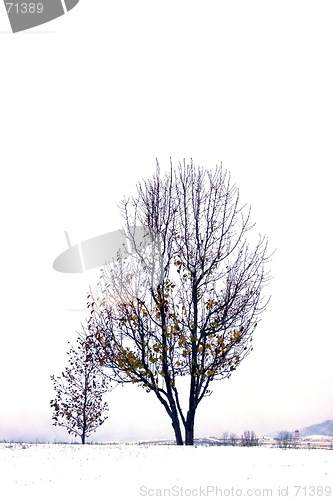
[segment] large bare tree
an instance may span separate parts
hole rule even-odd
[[[252,251],[245,235],[254,225],[249,222],[250,210],[244,216],[244,207],[239,206],[239,192],[230,182],[230,175],[217,165],[214,172],[186,163],[176,169],[172,168],[162,177],[158,161],[154,177],[137,185],[137,195],[123,200],[119,206],[125,221],[124,230],[130,245],[123,252],[131,255],[125,260],[119,256],[116,262],[105,265],[99,285],[88,294],[90,313],[87,336],[89,346],[93,344],[102,365],[110,369],[110,377],[119,383],[132,382],[154,393],[171,419],[177,444],[183,444],[181,425],[185,430],[185,444],[193,445],[195,416],[198,405],[210,392],[209,386],[213,380],[228,378],[250,352],[253,333],[268,300],[263,303],[262,290],[270,278],[263,268],[269,259],[266,238],[260,236]],[[184,411],[177,384],[178,376],[188,376],[188,408]]]

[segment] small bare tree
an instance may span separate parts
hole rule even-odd
[[[293,438],[293,434],[287,431],[281,431],[278,436],[277,439],[279,443],[279,447],[284,448],[291,447],[292,442]]]
[[[178,174],[171,166],[170,173],[161,178],[158,162],[153,179],[139,183],[137,196],[125,199],[120,206],[125,222],[125,232],[133,252],[130,258],[105,266],[101,280],[95,291],[90,290],[88,306],[91,310],[88,326],[87,338],[98,354],[101,363],[112,371],[110,377],[116,382],[140,384],[147,392],[153,392],[166,411],[172,422],[177,444],[183,444],[181,424],[185,427],[185,443],[193,445],[195,413],[200,402],[211,393],[209,387],[212,381],[229,377],[251,350],[252,337],[260,315],[267,305],[262,300],[262,290],[269,278],[263,267],[269,258],[266,254],[268,241],[261,237],[252,251],[245,237],[253,225],[249,223],[250,211],[244,218],[243,207],[239,207],[239,193],[220,166],[213,172],[192,165],[179,165]],[[189,381],[188,405],[187,412],[183,411],[176,381],[178,376],[187,376]],[[139,245],[137,237],[139,224],[143,227],[147,243]]]
[[[248,431],[244,431],[244,433],[241,438],[241,445],[244,446],[258,446],[259,442],[259,441],[254,431],[251,431],[251,432],[247,430]]]
[[[223,433],[222,436],[223,444],[226,445],[228,444],[229,436],[229,432],[227,431]]]
[[[236,446],[239,439],[237,435],[233,433],[231,433],[230,436],[230,442],[231,446]]]
[[[72,347],[68,353],[70,366],[65,368],[65,370],[60,377],[50,376],[53,383],[53,387],[56,392],[55,400],[51,400],[50,404],[54,411],[52,419],[54,420],[53,425],[65,427],[69,434],[73,434],[80,437],[83,445],[87,437],[100,426],[101,426],[108,417],[102,417],[103,413],[108,410],[108,406],[106,402],[102,404],[102,396],[108,389],[108,380],[97,365],[95,356],[89,349],[85,338],[81,335],[77,340],[78,346],[76,350]]]

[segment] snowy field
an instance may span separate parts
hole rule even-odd
[[[262,498],[333,498],[333,453],[329,450],[289,450],[265,448],[217,447],[183,447],[155,445],[93,445],[0,443],[0,472],[1,498],[8,500],[29,499],[65,499],[77,498],[81,500],[97,498],[120,500],[124,499],[184,497],[189,498],[251,497]]]

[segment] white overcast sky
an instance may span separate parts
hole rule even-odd
[[[254,350],[230,379],[214,384],[212,396],[200,403],[196,419],[196,437],[221,434],[226,430],[240,434],[247,428],[260,433],[283,429],[292,430],[333,418],[332,375],[332,224],[333,6],[331,1],[150,1],[94,2],[83,0],[69,14],[29,32],[12,35],[4,7],[0,6],[1,77],[0,81],[1,193],[1,291],[0,439],[70,439],[65,430],[52,427],[49,402],[53,395],[50,374],[60,374],[66,365],[68,342],[74,342],[85,314],[65,310],[85,307],[87,287],[96,284],[99,270],[82,275],[56,273],[51,264],[67,246],[64,231],[68,231],[72,244],[122,227],[115,202],[135,191],[136,182],[153,174],[156,156],[164,170],[168,168],[170,155],[175,165],[184,158],[211,169],[221,161],[240,190],[241,200],[252,206],[252,221],[257,223],[251,234],[267,234],[271,251],[277,249],[270,267],[274,278],[267,292],[273,296],[254,337]],[[144,439],[173,437],[170,421],[156,398],[137,387],[117,387],[107,398],[110,408],[108,420],[93,437],[99,440]]]

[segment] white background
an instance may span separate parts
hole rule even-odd
[[[254,350],[232,377],[213,386],[214,393],[199,406],[196,419],[196,436],[219,435],[226,430],[240,434],[247,428],[260,433],[286,429],[290,431],[332,418],[332,260],[331,216],[333,83],[332,56],[332,2],[289,1],[137,1],[81,0],[77,7],[59,19],[26,32],[11,34],[4,6],[0,5],[1,77],[0,81],[1,249],[1,291],[0,439],[67,439],[67,431],[52,427],[49,400],[54,396],[49,375],[62,373],[67,360],[68,342],[73,342],[86,314],[70,312],[65,309],[85,307],[87,287],[96,283],[100,270],[81,275],[56,273],[52,266],[54,259],[68,247],[63,231],[68,230],[72,244],[120,228],[122,222],[115,204],[124,196],[135,192],[136,182],[153,174],[156,156],[164,170],[168,169],[170,155],[175,165],[184,159],[211,168],[222,161],[240,190],[241,200],[252,206],[252,218],[257,224],[252,233],[267,234],[271,250],[277,249],[270,267],[274,278],[268,291],[273,296],[254,337]],[[173,437],[170,421],[157,400],[136,387],[116,388],[108,397],[110,418],[93,437],[98,440],[160,438]]]

